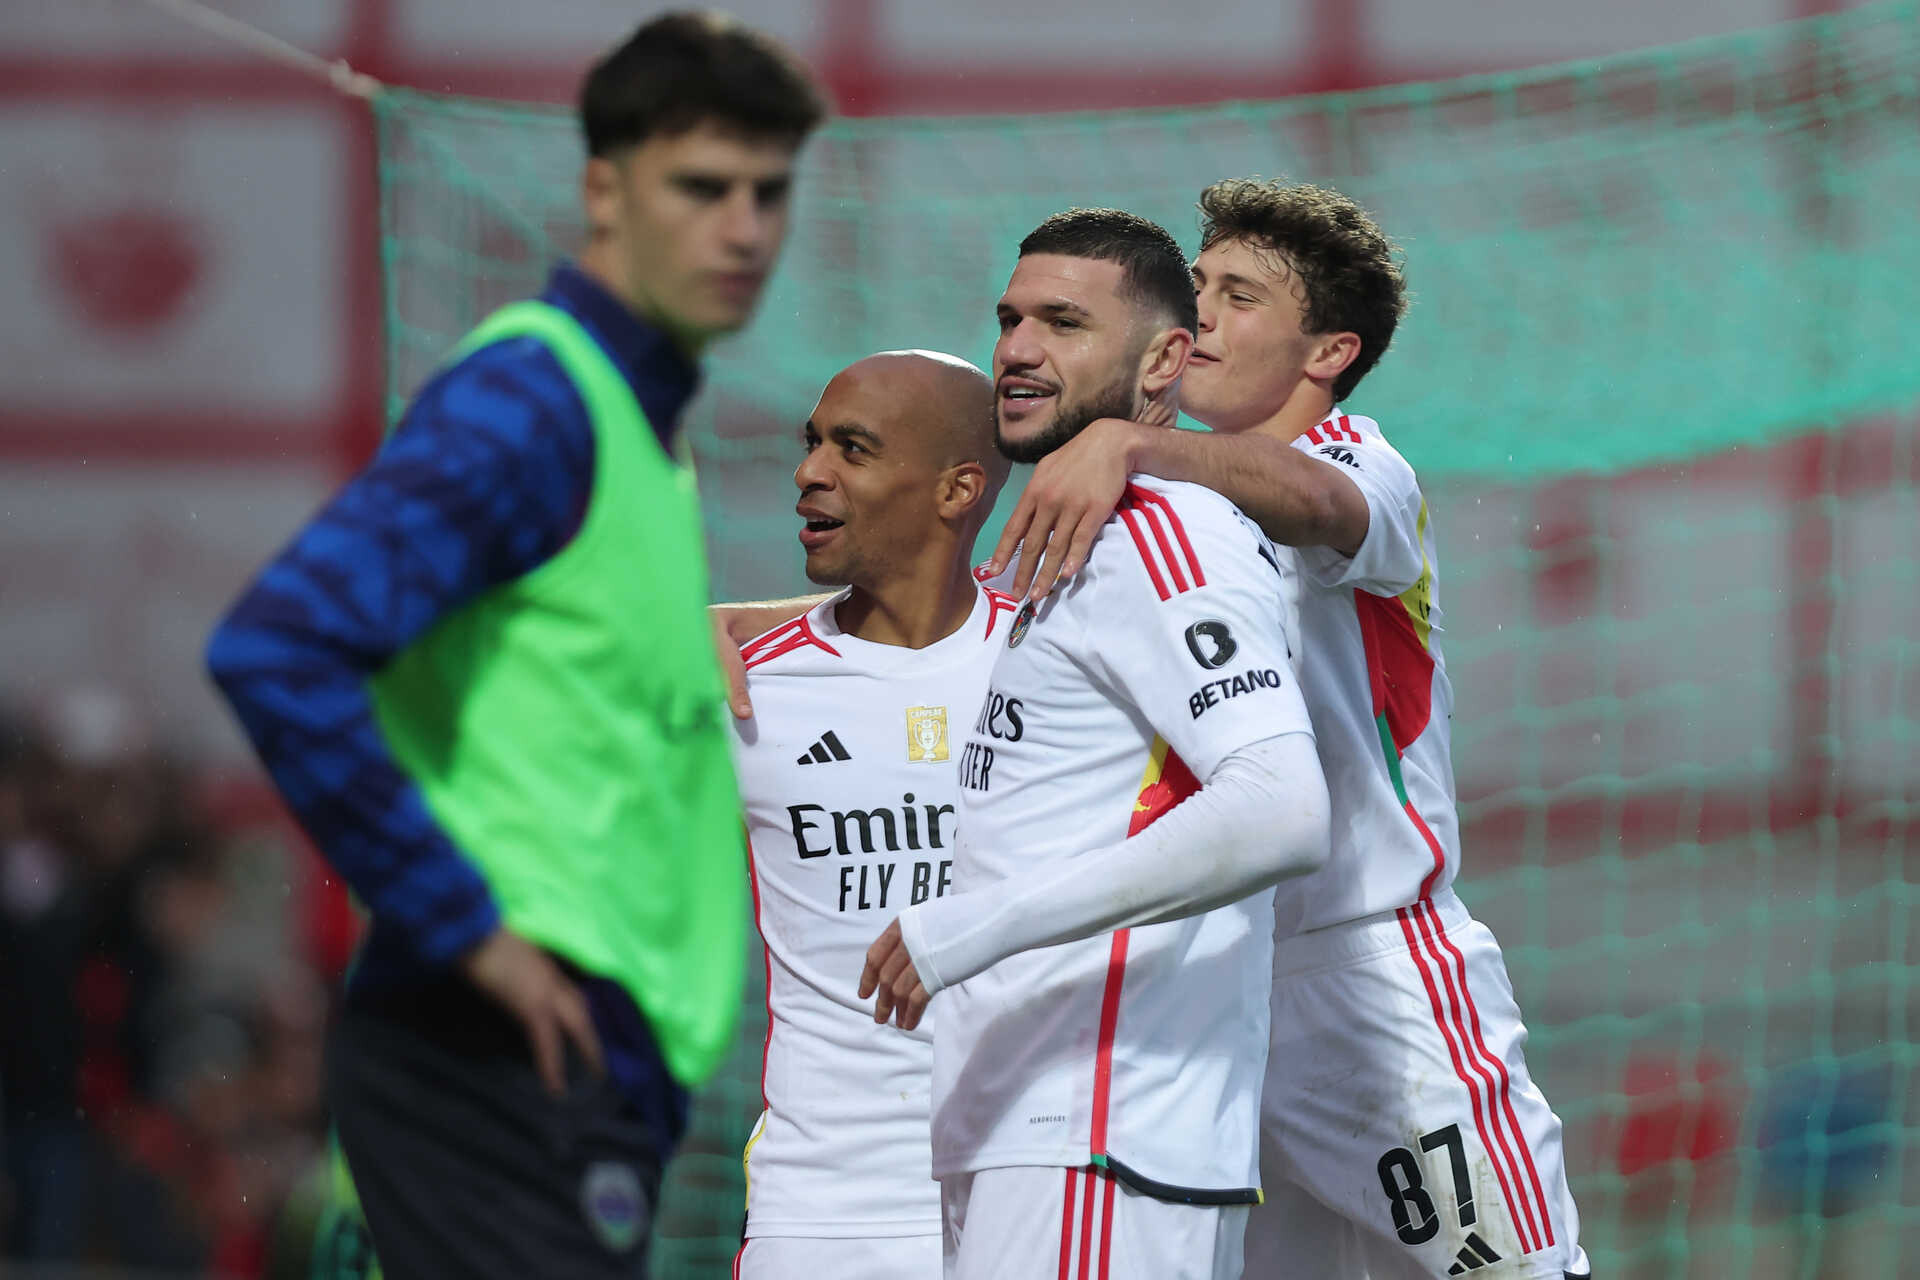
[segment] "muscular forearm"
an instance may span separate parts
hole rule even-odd
[[[1128,447],[1129,469],[1165,478],[1199,484],[1229,498],[1278,544],[1290,546],[1330,546],[1350,556],[1364,539],[1367,526],[1366,504],[1356,488],[1334,469],[1275,438],[1259,434],[1237,435],[1137,428]]]
[[[1237,751],[1215,768],[1203,787],[1135,836],[1048,867],[1042,872],[908,908],[900,918],[902,936],[920,979],[930,993],[966,979],[1011,955],[1119,929],[1191,916],[1231,903],[1287,878],[1311,872],[1324,864],[1329,848],[1329,801],[1311,735],[1290,733]]]

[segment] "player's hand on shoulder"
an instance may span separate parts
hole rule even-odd
[[[1137,432],[1147,429],[1124,419],[1100,418],[1038,464],[1000,538],[988,566],[994,575],[1004,571],[1018,550],[1019,561],[1011,588],[1013,596],[1041,600],[1064,578],[1070,577],[1084,565],[1099,531],[1121,499],[1132,467],[1132,448]]]
[[[859,999],[875,998],[874,1021],[882,1026],[892,1018],[901,1030],[913,1030],[919,1025],[931,995],[920,979],[906,945],[898,918],[895,918],[869,948],[858,991]]]
[[[565,1043],[570,1040],[596,1074],[604,1074],[604,1060],[585,995],[546,951],[502,926],[462,957],[458,966],[469,981],[507,1010],[526,1031],[538,1074],[548,1091],[557,1097],[566,1093]]]

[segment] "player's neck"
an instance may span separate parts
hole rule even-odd
[[[690,359],[699,359],[705,344],[676,330],[667,317],[623,271],[617,255],[607,241],[593,241],[583,249],[577,260],[582,271],[609,292],[639,319],[667,334]]]
[[[974,608],[978,591],[963,557],[948,565],[925,565],[926,572],[902,574],[889,583],[869,586],[855,585],[849,596],[836,607],[835,619],[841,631],[864,641],[920,649],[946,638],[962,627]]]
[[[1336,403],[1329,388],[1303,377],[1295,385],[1285,401],[1272,414],[1241,434],[1259,434],[1290,442],[1325,419]]]
[[[1178,383],[1159,393],[1140,397],[1142,402],[1132,416],[1134,421],[1147,426],[1170,428],[1176,426],[1179,414],[1178,399]]]

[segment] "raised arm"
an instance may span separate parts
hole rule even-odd
[[[1038,464],[996,546],[990,566],[995,573],[1005,570],[1023,540],[1011,594],[1042,598],[1064,577],[1079,571],[1100,528],[1118,503],[1129,475],[1137,472],[1200,484],[1232,500],[1277,543],[1292,546],[1325,546],[1352,557],[1367,536],[1370,512],[1363,493],[1338,465],[1309,455],[1276,438],[1259,434],[1235,436],[1152,427],[1117,419],[1101,419]]]

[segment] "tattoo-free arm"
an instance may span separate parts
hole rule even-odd
[[[1276,543],[1291,546],[1328,546],[1349,557],[1357,553],[1368,531],[1369,509],[1361,489],[1335,464],[1318,459],[1277,438],[1260,434],[1226,435],[1134,427],[1127,437],[1129,470],[1202,485],[1230,499]]]

